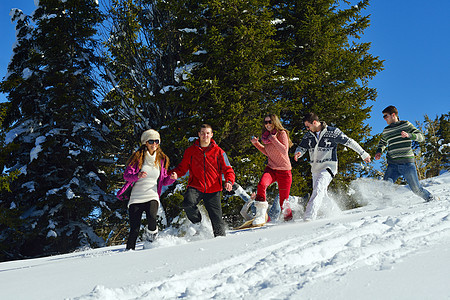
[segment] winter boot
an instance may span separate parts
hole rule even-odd
[[[255,201],[256,213],[255,218],[252,223],[252,225],[257,226],[261,226],[265,224],[266,222],[266,213],[268,208],[268,204],[267,201]]]
[[[289,201],[287,198],[283,203],[282,214],[283,212],[284,221],[289,221],[293,219],[292,211],[290,205]]]
[[[148,241],[149,242],[153,242],[157,239],[158,233],[158,228],[157,228],[153,231],[152,231],[148,229],[145,232],[144,240]]]

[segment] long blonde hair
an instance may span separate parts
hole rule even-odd
[[[135,165],[137,164],[139,169],[141,169],[144,161],[146,151],[148,151],[147,145],[145,144],[141,145],[139,149],[134,152],[128,160],[127,162],[127,166],[130,165]],[[155,164],[158,168],[161,164],[161,160],[164,160],[165,164],[164,167],[167,171],[168,169],[170,164],[170,160],[168,156],[163,152],[160,146],[156,149],[156,155]]]
[[[276,114],[268,114],[263,118],[262,129],[262,134],[267,131],[266,127],[264,122],[267,117],[270,117],[272,124],[277,131],[285,131],[287,135],[288,139],[289,148],[293,146],[293,144],[289,136],[289,131],[283,127],[279,118]]]

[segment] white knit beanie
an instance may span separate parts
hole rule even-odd
[[[144,145],[149,140],[159,140],[160,144],[161,142],[160,135],[156,130],[150,129],[145,131],[144,131],[141,136],[141,144]]]

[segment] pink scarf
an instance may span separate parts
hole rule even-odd
[[[270,135],[276,135],[277,131],[278,130],[274,129],[270,132],[266,130],[262,135],[261,139],[264,144],[268,144],[272,142],[269,139]]]

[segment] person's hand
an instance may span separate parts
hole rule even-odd
[[[147,177],[147,173],[143,171],[142,171],[138,173],[138,177],[139,179]]]
[[[375,160],[379,160],[381,157],[381,153],[376,153],[374,157]]]
[[[371,161],[371,156],[370,155],[365,159],[363,160],[367,163],[370,163]]]
[[[296,152],[294,155],[294,160],[297,161],[298,161],[298,159],[301,155],[301,153],[300,152]]]
[[[176,172],[173,172],[170,176],[171,179],[176,180],[178,179],[178,176]]]
[[[229,193],[232,189],[232,184],[230,182],[226,182],[225,184],[225,188]]]
[[[410,136],[410,134],[404,131],[402,131],[401,134],[402,137],[405,138],[409,138]]]
[[[254,136],[251,138],[251,142],[254,146],[257,142],[258,144],[258,137]]]

